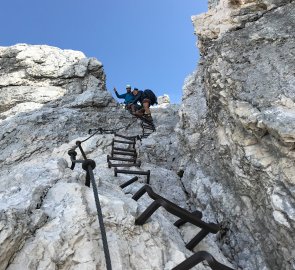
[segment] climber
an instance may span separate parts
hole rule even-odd
[[[131,87],[130,85],[126,85],[126,93],[119,95],[115,87],[114,90],[114,91],[117,97],[117,98],[124,99],[124,103],[127,109],[129,103],[130,105],[133,102],[134,98],[134,96],[131,91]]]
[[[151,122],[153,121],[151,114],[150,107],[152,105],[157,104],[157,98],[153,92],[152,90],[147,89],[143,91],[141,91],[136,88],[132,91],[133,96],[134,94],[134,99],[131,106],[132,113],[137,116],[142,117]],[[138,106],[137,102],[139,102],[142,106]]]

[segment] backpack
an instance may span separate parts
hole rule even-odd
[[[149,89],[146,89],[145,91],[144,89],[143,96],[147,98],[151,101],[151,105],[158,104],[157,102],[157,98],[153,91]]]

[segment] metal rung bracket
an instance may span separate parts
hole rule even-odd
[[[146,171],[135,171],[127,170],[123,170],[117,169],[115,166],[114,170],[114,174],[117,178],[118,173],[129,174],[144,175],[148,176],[147,177],[147,184],[149,184],[150,180],[150,170]]]
[[[135,158],[137,157],[137,153],[135,152],[136,153],[126,152],[112,151],[111,154],[112,158],[114,155],[120,155],[131,156]]]
[[[120,186],[122,189],[135,182],[138,180],[138,177],[136,176],[126,182],[120,185]]]
[[[109,160],[123,161],[136,163],[137,159],[135,158],[129,158],[131,159],[125,158],[116,157],[112,157],[108,155],[107,156],[107,162],[111,161]]]
[[[132,198],[135,200],[137,200],[146,193],[155,201],[135,220],[137,225],[143,225],[146,221],[157,209],[157,208],[161,206],[165,208],[168,212],[180,218],[181,219],[207,231],[216,234],[220,229],[220,225],[212,223],[207,223],[203,221],[194,214],[180,207],[168,200],[155,193],[149,185],[145,185],[135,193]]]
[[[199,251],[187,259],[177,266],[172,269],[173,270],[188,270],[192,268],[200,263],[205,260],[206,260],[209,265],[211,269],[216,270],[235,270],[231,268],[222,264],[215,260],[215,258],[209,253],[205,251]]]
[[[133,163],[127,164],[129,163],[125,163],[115,164],[110,162],[112,161],[109,161],[108,164],[108,168],[115,167],[131,167],[135,166],[136,167],[140,167],[141,165],[141,161],[140,161],[137,163]]]

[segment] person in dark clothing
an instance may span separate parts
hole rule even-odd
[[[155,95],[151,90],[147,89],[143,91],[141,91],[136,88],[134,88],[133,92],[132,92],[134,96],[134,99],[131,106],[132,113],[137,116],[143,117],[150,121],[152,121],[153,120],[151,115],[150,106],[154,104],[157,104],[157,99]],[[137,103],[138,101],[141,105],[141,108],[138,107]]]
[[[134,88],[133,92],[132,90],[133,99],[132,101],[128,106],[131,111],[132,114],[136,114],[134,113],[140,110],[143,109],[143,108],[140,97],[141,97],[141,93],[144,92],[137,89],[139,88]]]
[[[117,97],[117,98],[124,99],[124,103],[127,107],[128,105],[128,104],[132,103],[134,99],[134,96],[132,92],[131,91],[131,87],[130,85],[126,85],[126,93],[119,95],[115,87],[114,90],[114,91]]]

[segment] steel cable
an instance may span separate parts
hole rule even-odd
[[[116,129],[110,129],[112,130],[108,129],[100,128],[87,138],[82,141],[81,142],[81,143],[85,142],[95,135],[99,132],[101,132],[102,135],[103,132],[107,132],[114,133],[125,128],[125,129],[129,129],[130,126],[138,120],[136,119],[130,123],[126,126],[121,127]]]
[[[96,206],[98,217],[100,227],[103,246],[105,256],[106,266],[107,270],[112,270],[111,262],[108,245],[106,233],[105,229],[104,224],[101,207],[100,203],[99,198],[97,187],[95,181],[93,171],[91,166],[89,164],[88,169],[89,175],[91,180]]]
[[[87,165],[87,161],[89,162],[90,161],[94,162],[93,160],[88,160],[84,151],[81,145],[99,132],[102,134],[104,132],[109,132],[114,133],[125,128],[127,130],[131,125],[137,121],[137,117],[135,120],[130,123],[126,126],[111,130],[100,128],[92,134],[87,138],[82,141],[78,141],[76,142],[76,146],[71,149],[68,154],[71,156],[72,165],[71,168],[73,171],[75,163],[82,163],[82,167],[87,170],[86,177],[86,185],[90,187],[90,183],[89,180],[91,181],[93,189],[94,196],[97,212],[100,229],[105,257],[106,265],[107,270],[112,270],[111,261],[109,250],[106,233],[102,214],[102,211],[99,199],[98,190],[95,181],[94,177],[93,170],[95,166],[95,162],[93,169],[92,167],[93,166],[88,163]],[[80,160],[76,160],[76,154],[74,154],[76,148],[79,148],[84,159],[84,162]],[[74,153],[69,153],[72,152]],[[85,167],[83,166],[86,165]]]

